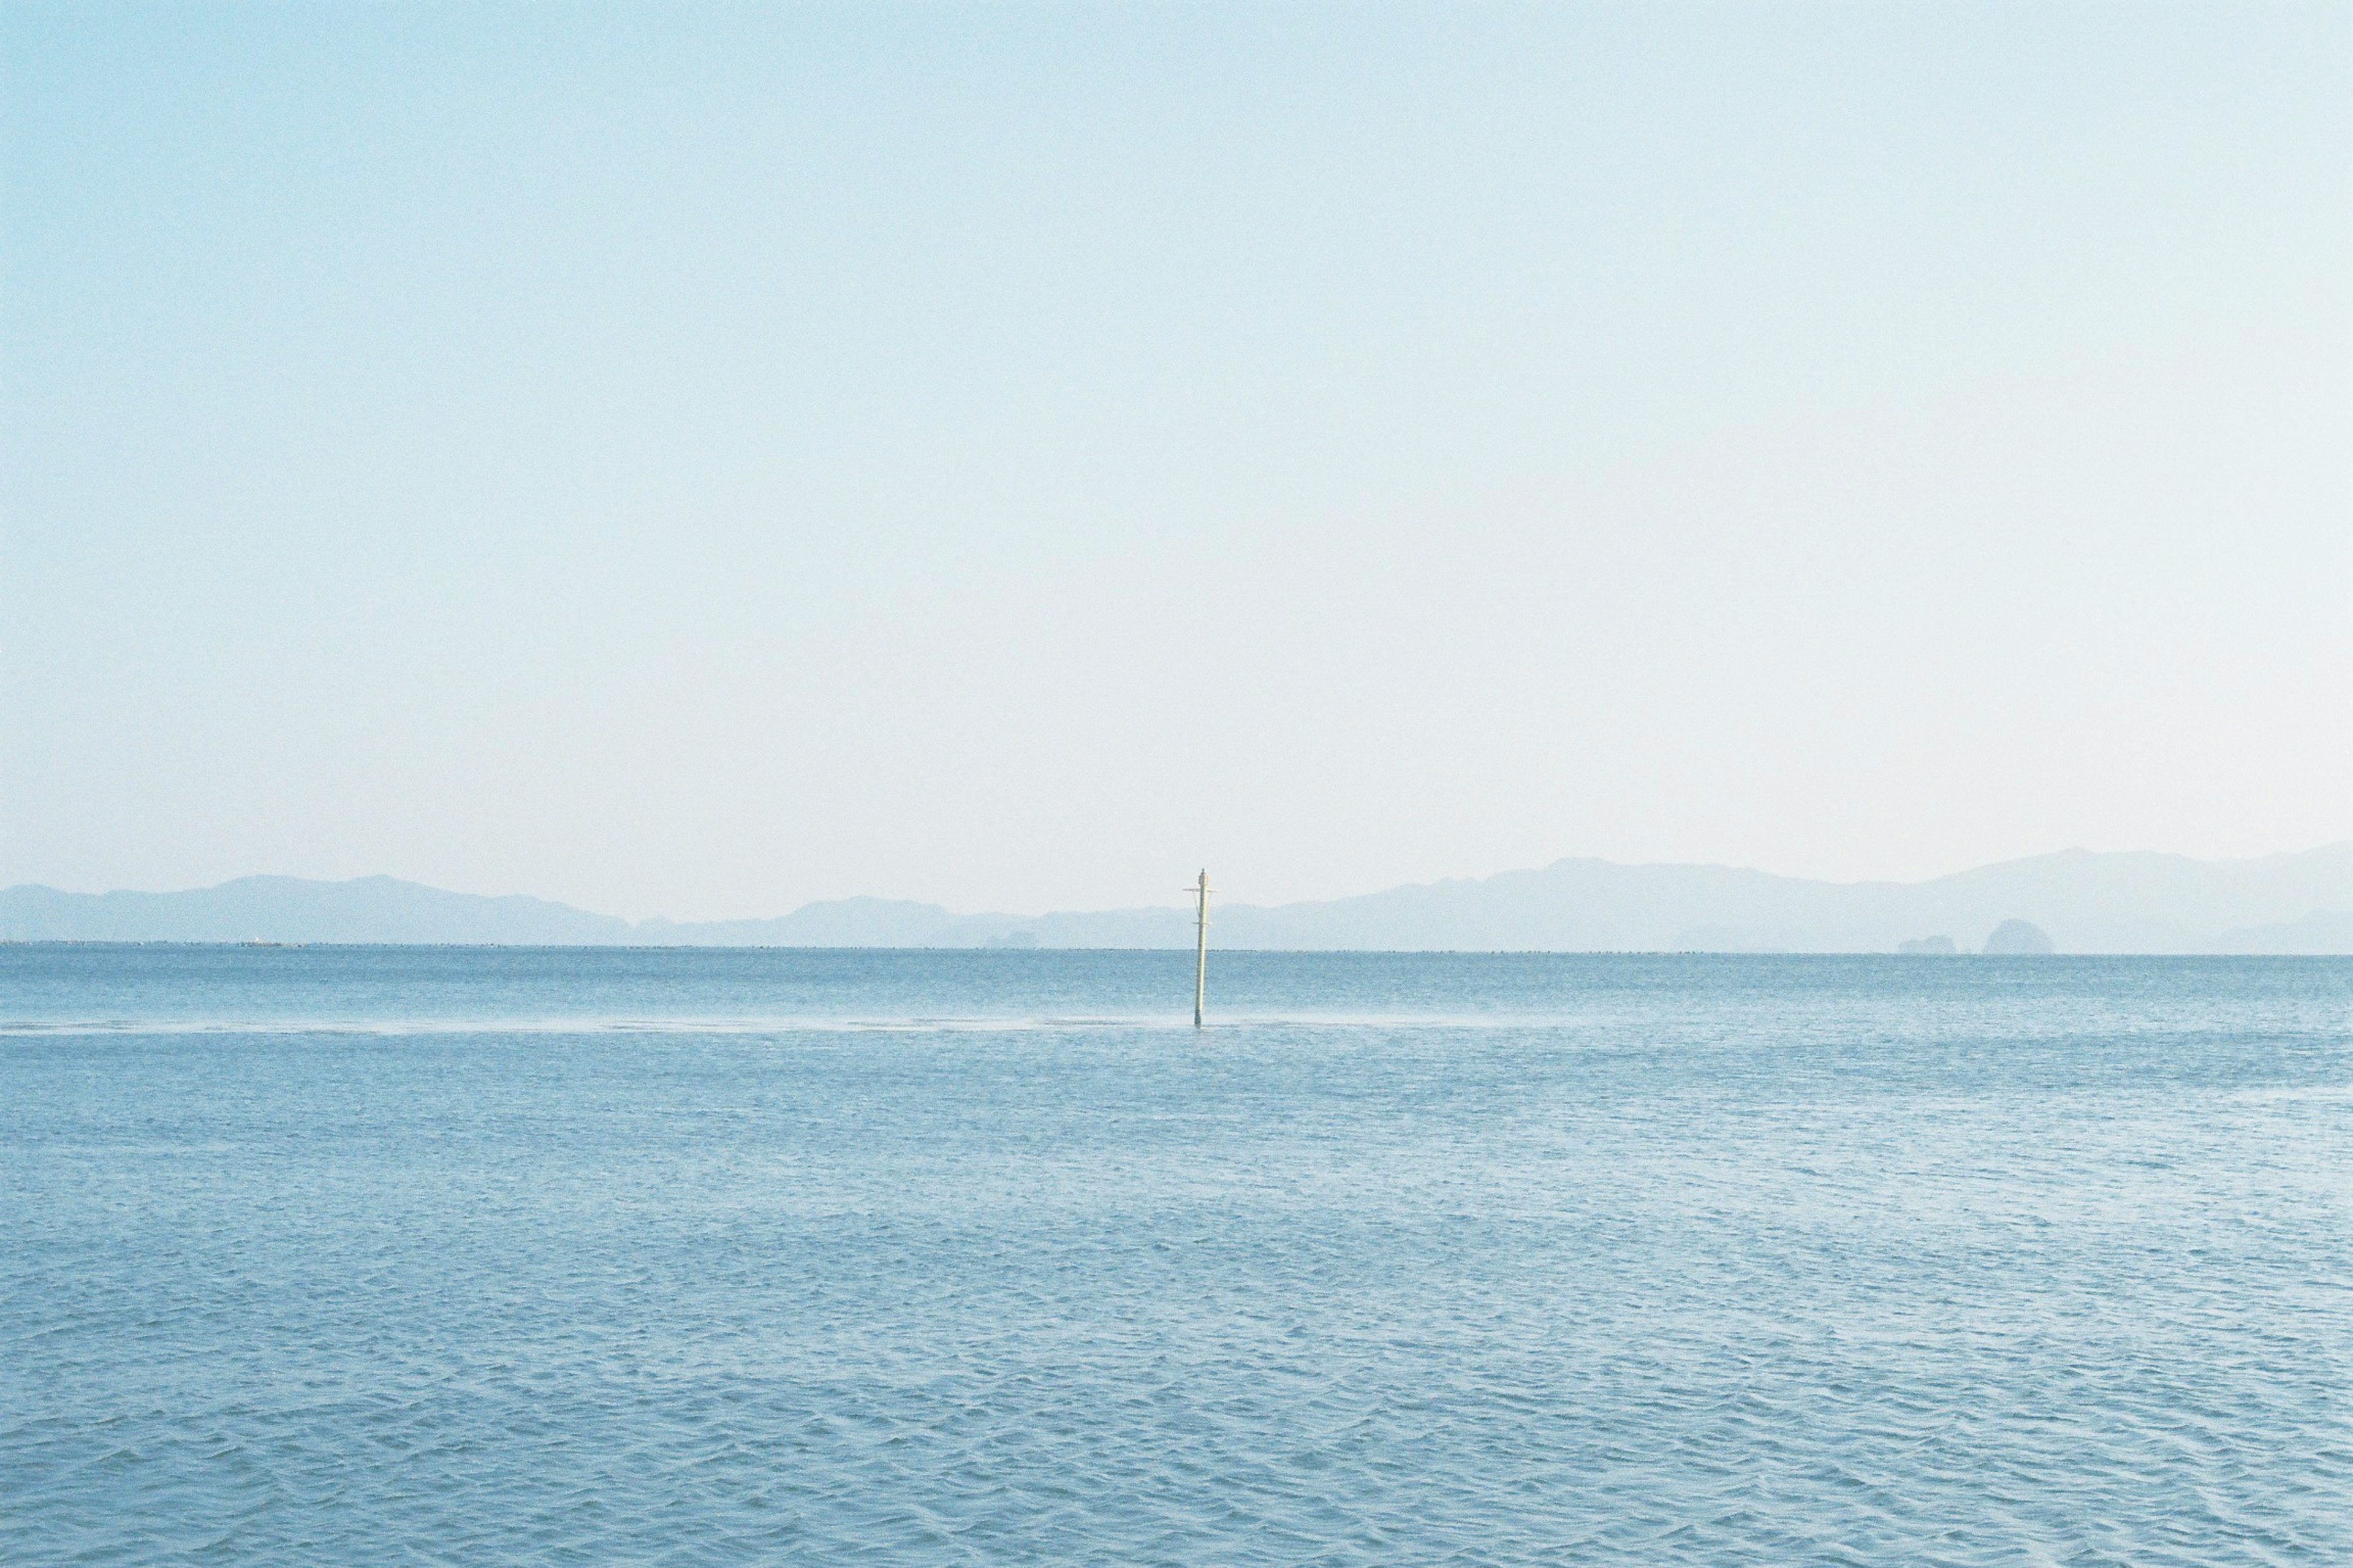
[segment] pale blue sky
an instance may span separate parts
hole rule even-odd
[[[173,888],[256,871],[397,876],[678,918],[762,913],[856,891],[1014,910],[1163,901],[1204,861],[1232,896],[1273,901],[1598,854],[1905,878],[2074,844],[2242,856],[2353,836],[2353,17],[2346,5],[1431,7],[100,6],[11,3],[0,11],[5,87],[0,882]]]

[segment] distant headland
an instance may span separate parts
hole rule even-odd
[[[2172,855],[2071,850],[1989,866],[1926,881],[1836,883],[1711,865],[1628,865],[1591,858],[1564,859],[1544,868],[1405,887],[1331,901],[1220,908],[1212,930],[1219,947],[1270,950],[1771,952],[2353,953],[2353,841],[2295,853],[2240,861],[2203,861]],[[953,912],[933,904],[860,898],[815,902],[772,919],[697,922],[627,921],[530,897],[480,897],[379,876],[333,883],[263,875],[187,891],[77,894],[28,884],[0,890],[0,940],[945,948],[1189,948],[1192,911],[1177,907],[1020,915]]]

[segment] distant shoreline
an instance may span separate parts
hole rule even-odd
[[[102,939],[0,938],[0,949],[181,949],[211,952],[428,952],[532,953],[862,955],[951,955],[994,960],[1020,960],[1075,956],[1166,957],[1190,959],[1191,949],[1150,947],[886,946],[740,944],[707,942],[633,943],[615,942],[249,942],[202,939]],[[1879,950],[1332,948],[1218,947],[1212,944],[1212,954],[1238,958],[1333,958],[1662,959],[1846,961],[1866,959],[1929,965],[1957,963],[2135,960],[2353,960],[2353,953],[2329,953],[2116,951],[1994,953],[1973,951],[1930,954]]]
[[[1333,952],[1889,953],[2043,948],[2076,953],[2353,954],[2353,841],[2261,859],[2211,862],[2168,855],[2073,850],[1992,865],[1919,883],[1821,881],[1718,865],[1626,865],[1588,858],[1484,878],[1414,885],[1340,900],[1272,905],[1212,904],[1211,943],[1225,951]],[[0,940],[89,942],[879,950],[1184,950],[1193,946],[1192,910],[1179,907],[968,915],[927,903],[866,898],[819,900],[774,918],[698,921],[630,921],[537,898],[459,893],[383,876],[333,882],[254,876],[185,892],[79,894],[30,885],[0,889]]]

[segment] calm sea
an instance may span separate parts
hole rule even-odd
[[[1186,954],[0,947],[0,1559],[11,1563],[2353,1563],[2353,961],[1212,954],[1212,1027],[1194,1033]]]

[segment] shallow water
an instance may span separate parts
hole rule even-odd
[[[2353,1563],[2353,961],[1212,955],[1214,1028],[1188,1027],[1191,955],[0,947],[0,1559],[12,1563]]]

